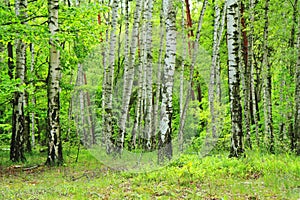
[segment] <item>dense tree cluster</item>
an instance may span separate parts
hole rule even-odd
[[[201,1],[185,0],[168,0],[104,1],[50,0],[46,1],[8,0],[0,0],[0,114],[0,146],[10,145],[10,161],[26,161],[25,152],[37,147],[48,146],[47,165],[63,164],[62,150],[65,144],[74,145],[81,142],[88,148],[95,146],[104,147],[106,153],[121,156],[124,149],[131,151],[158,151],[158,163],[171,158],[174,150],[183,152],[200,151],[200,146],[208,151],[214,148],[218,150],[228,150],[231,158],[243,155],[245,149],[257,149],[271,153],[282,152],[293,152],[300,155],[300,7],[299,1],[251,0],[205,0]]]

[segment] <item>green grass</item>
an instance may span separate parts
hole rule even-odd
[[[65,165],[61,167],[55,167],[49,168],[43,165],[31,170],[25,169],[29,167],[44,163],[46,155],[36,152],[31,155],[27,155],[28,161],[23,164],[17,164],[7,161],[9,151],[0,151],[0,199],[290,199],[300,199],[300,158],[292,155],[276,155],[262,154],[258,152],[247,152],[247,157],[239,159],[231,159],[227,158],[227,154],[222,154],[210,156],[200,159],[195,155],[184,155],[172,162],[162,169],[151,172],[137,173],[132,173],[124,171],[117,171],[109,168],[103,165],[86,150],[82,150],[77,163],[75,163],[75,157],[76,153],[72,152],[69,156],[65,155]]]

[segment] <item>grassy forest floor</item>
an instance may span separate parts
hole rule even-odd
[[[200,159],[195,155],[184,155],[167,166],[159,170],[145,173],[133,173],[111,169],[103,165],[86,150],[81,150],[78,162],[75,162],[76,152],[69,152],[65,153],[65,162],[64,166],[50,168],[43,165],[46,157],[45,153],[36,152],[27,156],[28,160],[25,164],[13,164],[8,161],[9,155],[9,151],[0,151],[0,199],[121,199],[252,199],[300,199],[300,158],[287,154],[274,155],[264,154],[257,152],[248,152],[246,158],[234,159],[229,159],[225,153],[210,156]]]

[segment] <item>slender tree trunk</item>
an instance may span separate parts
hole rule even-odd
[[[107,64],[107,54],[108,52],[106,46],[109,42],[109,31],[107,28],[105,35],[105,41],[102,45],[102,59],[103,71],[102,88],[102,104],[101,106],[103,110],[102,113],[102,124],[104,125],[104,122],[106,115],[106,113],[104,109],[106,104],[106,94],[107,96],[105,89],[107,87],[106,84],[106,72],[108,67]],[[104,135],[107,133],[104,131],[107,131],[105,126],[104,126],[102,128],[102,133],[101,144],[103,144],[107,149],[106,143],[106,139],[110,139],[105,137],[109,135]],[[107,21],[106,20],[106,25],[109,26],[109,22]],[[102,40],[102,38],[99,39]],[[107,18],[109,18],[108,16]]]
[[[202,8],[201,13],[199,17],[198,24],[197,28],[196,39],[194,43],[194,50],[192,60],[189,77],[189,83],[186,97],[183,109],[182,114],[180,117],[179,135],[182,134],[184,129],[186,117],[187,112],[190,99],[191,97],[192,99],[192,91],[193,81],[194,71],[194,67],[196,63],[197,53],[198,55],[198,49],[200,37],[200,33],[202,28],[202,24],[204,16],[204,15],[208,1],[206,0],[204,0]]]
[[[155,97],[156,97],[154,105],[153,124],[153,134],[156,138],[157,130],[159,125],[158,124],[160,118],[158,115],[159,103],[160,105],[161,99],[161,90],[162,72],[163,59],[164,45],[164,41],[165,33],[164,29],[165,23],[165,17],[163,13],[163,5],[161,5],[160,20],[160,37],[159,54],[157,70],[157,74],[156,89]],[[152,141],[153,147],[154,145],[154,141]]]
[[[8,58],[8,73],[10,77],[10,79],[13,79],[14,78],[13,73],[14,69],[13,56],[13,46],[11,42],[8,42],[7,46]]]
[[[153,103],[152,98],[153,100],[152,83],[152,60],[153,62],[152,55],[152,24],[151,19],[152,21],[153,4],[153,0],[148,0],[145,5],[146,5],[144,10],[146,13],[146,42],[145,46],[146,66],[146,85],[146,99],[145,107],[146,105],[145,120],[145,131],[147,143],[146,146],[149,150],[152,148],[151,140],[154,136],[152,133],[153,126],[152,119]]]
[[[56,35],[59,31],[58,22],[58,10],[59,4],[58,0],[48,0],[48,6],[49,28],[51,36],[49,41],[50,45],[50,50],[48,75],[47,79],[48,83],[48,91],[47,89],[48,97],[48,113],[47,118],[48,150],[48,155],[46,163],[48,165],[60,165],[63,163],[62,144],[61,140],[60,121],[60,84],[59,86],[61,76],[60,57],[60,52],[56,45]]]
[[[165,59],[164,70],[163,75],[164,77],[162,85],[162,95],[161,114],[161,118],[159,134],[158,147],[158,162],[160,163],[164,162],[165,158],[171,160],[173,152],[172,151],[172,142],[171,138],[172,134],[172,118],[173,108],[172,101],[174,78],[175,67],[176,47],[176,23],[175,25],[176,16],[174,4],[174,1],[170,0],[167,4],[168,5],[167,9],[166,26],[166,54]]]
[[[14,77],[13,74],[15,65],[14,67],[13,56],[14,58],[13,53],[13,46],[11,42],[8,42],[7,46],[8,60],[8,76],[9,74],[11,81]],[[11,6],[10,1],[8,0],[6,0],[5,3],[9,9]],[[15,1],[15,7],[19,5],[16,4],[20,1]],[[16,9],[19,10],[19,9],[20,8]]]
[[[85,94],[86,108],[87,116],[88,130],[89,128],[90,142],[89,140],[90,145],[92,145],[96,144],[95,127],[94,119],[92,110],[92,106],[90,98],[90,95],[88,91],[87,90]],[[83,72],[83,84],[87,86],[87,79],[86,74],[87,73]]]
[[[182,20],[181,24],[182,30],[182,50],[181,55],[182,53],[182,59],[180,75],[180,116],[182,116],[184,105],[184,93],[183,95],[184,89],[184,71],[185,67],[186,51],[186,43],[185,24],[185,20],[184,16],[185,6],[185,2],[186,1],[182,0]],[[182,153],[183,149],[183,131],[179,131],[178,137],[179,149]]]
[[[186,10],[186,12],[187,24],[186,24],[188,32],[188,54],[191,59],[193,59],[192,56],[194,55],[193,51],[195,47],[194,44],[196,44],[192,42],[191,39],[192,38],[194,37],[193,27],[193,23],[191,15],[190,6],[189,0],[185,0]],[[194,84],[194,79],[192,82],[192,88],[190,93],[192,101],[193,100],[195,100],[195,96],[193,88]],[[190,71],[192,71],[192,66],[190,66]],[[199,85],[198,85],[199,87],[201,86]],[[201,88],[200,89],[201,91]]]
[[[210,80],[208,96],[209,100],[209,105],[211,117],[211,132],[213,136],[214,137],[215,137],[217,133],[216,126],[217,126],[216,121],[215,104],[215,92],[216,82],[217,60],[218,54],[217,49],[218,41],[217,41],[219,36],[218,33],[218,31],[220,27],[220,10],[219,6],[215,3],[214,8],[214,15],[215,13],[214,20],[214,25],[213,44],[213,49],[212,62],[210,72]]]
[[[25,128],[26,130],[24,107],[25,107],[24,103],[25,97],[25,91],[21,89],[20,91],[16,91],[14,95],[13,107],[12,126],[12,134],[10,150],[10,160],[14,162],[21,161],[25,161],[24,148],[24,142],[26,141]],[[25,84],[26,68],[26,49],[27,45],[21,39],[17,39],[16,44],[16,73],[15,78],[20,80],[19,87]],[[27,7],[27,0],[17,0],[15,3],[15,9],[16,15],[22,19],[26,18],[27,13],[24,11]],[[9,55],[10,56],[13,54]]]
[[[130,99],[132,92],[133,83],[135,67],[135,61],[137,45],[138,31],[141,12],[141,6],[143,2],[142,0],[138,0],[136,3],[136,7],[134,15],[134,21],[132,29],[131,43],[130,50],[129,58],[125,60],[124,73],[124,83],[122,99],[122,109],[121,116],[119,124],[120,129],[119,127],[120,140],[118,144],[118,152],[122,152],[124,145],[124,140],[126,133],[126,126],[127,118],[129,110],[129,105]],[[129,50],[125,49],[125,57],[127,57],[128,51]],[[128,46],[124,48],[129,48],[129,44]]]
[[[191,37],[195,37],[194,36],[192,25],[193,25],[192,22],[191,14],[190,9],[190,5],[189,0],[185,0],[186,10],[187,23],[188,35],[188,50],[190,58],[192,55],[192,49],[195,47],[191,45]]]
[[[291,30],[291,34],[289,44],[289,46],[292,50],[295,46],[295,40],[297,21],[297,16],[299,16],[298,0],[294,0],[294,3],[292,4],[293,8],[292,26]],[[297,147],[297,143],[295,135],[297,135],[295,128],[293,130],[293,121],[292,119],[294,111],[296,115],[297,110],[295,110],[287,113],[288,129],[288,135],[290,136],[291,142],[291,150],[294,151]],[[294,75],[294,64],[295,63],[291,62],[289,68],[289,72],[290,77],[293,77]],[[289,108],[293,107],[292,101],[288,101],[288,106]],[[298,41],[296,41],[296,49],[298,48],[299,50],[300,44],[299,46]],[[295,82],[297,83],[297,77],[299,77],[300,76],[296,76],[296,78]],[[297,68],[295,71],[296,75],[297,73]],[[299,95],[299,93],[295,93],[295,95]],[[294,125],[297,120],[295,118],[294,122],[295,120]],[[300,19],[300,18],[298,19],[299,21]],[[299,35],[299,30],[298,33]],[[295,103],[296,105],[296,100]],[[298,109],[299,111],[299,106]],[[299,116],[298,114],[297,117]]]
[[[272,115],[271,88],[272,88],[271,81],[271,68],[269,63],[268,60],[269,53],[268,52],[268,29],[269,23],[268,16],[269,4],[269,0],[265,0],[265,11],[264,16],[265,22],[264,29],[263,52],[264,50],[263,57],[263,61],[262,65],[264,70],[263,76],[264,82],[264,115],[265,129],[265,133],[269,139],[269,151],[273,154],[275,150],[274,147],[274,143],[273,126]]]
[[[254,6],[255,8],[254,0],[250,0],[250,4],[249,8],[250,12],[250,19],[249,28],[250,26],[249,35],[249,39],[248,58],[248,62],[250,69],[250,80],[251,92],[252,108],[253,114],[252,114],[255,127],[255,134],[257,146],[261,145],[260,144],[259,131],[259,116],[257,108],[256,85],[255,87],[255,75],[254,56],[253,50],[254,48],[254,41],[253,37],[254,31],[254,19],[255,21],[254,14]]]
[[[298,9],[298,0],[294,0],[294,3],[292,3],[293,10],[292,21],[291,36],[290,35],[289,45],[292,49],[293,48],[295,44],[295,37],[297,22],[297,16],[299,16]]]
[[[295,102],[294,127],[295,149],[298,156],[300,155],[300,16],[298,19],[298,30],[297,43],[298,55],[296,68],[295,79],[296,83],[295,92]]]
[[[113,0],[112,5],[112,18],[111,22],[110,41],[110,46],[108,60],[108,64],[106,67],[104,74],[105,75],[103,89],[103,113],[104,111],[103,118],[103,134],[106,150],[108,154],[112,153],[114,150],[113,142],[112,141],[113,127],[113,123],[112,119],[113,115],[112,109],[113,87],[114,70],[115,60],[116,38],[116,33],[118,14],[118,6],[119,2],[117,0]]]
[[[252,149],[251,134],[251,128],[250,130],[251,123],[250,102],[250,93],[251,89],[250,74],[250,70],[248,60],[249,62],[249,55],[248,51],[249,47],[249,43],[246,30],[246,21],[244,15],[245,6],[242,2],[241,5],[241,13],[242,19],[241,17],[242,39],[242,48],[243,58],[241,64],[242,77],[244,100],[244,111],[246,139],[246,144],[248,148]]]
[[[231,119],[232,131],[230,157],[239,157],[243,151],[243,142],[242,144],[243,139],[242,120],[242,110],[240,102],[240,86],[239,63],[239,45],[240,41],[239,26],[240,19],[239,14],[240,16],[239,10],[240,0],[228,0],[227,5],[227,37],[228,57],[229,83]]]
[[[29,99],[29,95],[27,91],[25,91],[24,94],[24,98],[23,103],[24,107],[24,139],[25,151],[30,152],[32,151],[31,143],[30,132],[30,117],[29,113],[25,111],[29,104],[28,99]],[[27,71],[25,66],[25,72]],[[25,80],[25,82],[27,82],[26,78]],[[24,76],[26,77],[26,75]]]
[[[89,145],[89,135],[87,129],[86,115],[85,98],[84,92],[82,86],[83,88],[84,83],[83,82],[83,68],[81,63],[78,63],[77,79],[76,83],[80,89],[79,89],[78,93],[79,107],[79,111],[77,114],[79,118],[78,121],[78,125],[77,129],[79,129],[79,134],[82,138],[83,143],[87,148]]]
[[[33,110],[30,115],[31,119],[31,142],[33,149],[35,146],[35,113]],[[35,58],[35,54],[34,45],[32,42],[30,45],[31,59],[30,71],[32,78],[34,73]],[[33,94],[31,99],[31,103],[34,108],[36,104],[36,102],[35,95]],[[33,81],[33,79],[30,80]]]
[[[138,53],[139,58],[138,71],[138,80],[136,108],[135,119],[132,134],[133,134],[134,142],[134,146],[136,147],[141,145],[143,141],[142,142],[143,138],[141,134],[143,131],[141,126],[142,122],[143,114],[143,92],[144,70],[144,66],[142,62],[143,51],[144,46],[142,44],[142,39],[140,36],[138,39],[139,46]],[[138,140],[138,144],[135,143],[136,138]]]
[[[123,59],[121,55],[122,53],[122,36],[124,35],[122,31],[124,21],[123,20],[124,13],[123,12],[123,4],[121,0],[120,5],[120,16],[121,16],[118,21],[119,28],[118,29],[117,44],[116,61],[115,68],[116,66],[114,78],[113,82],[115,86],[119,80],[120,76],[122,76],[121,67],[122,69],[122,63],[124,59]]]

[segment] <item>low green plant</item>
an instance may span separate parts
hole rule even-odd
[[[0,199],[171,199],[268,199],[287,199],[296,200],[300,198],[300,192],[299,188],[300,178],[300,158],[290,154],[283,154],[273,155],[267,154],[257,151],[246,151],[246,157],[237,159],[233,158],[229,159],[226,152],[213,155],[201,158],[197,155],[184,155],[172,161],[166,166],[154,171],[135,173],[123,171],[106,166],[92,156],[89,151],[83,148],[80,151],[78,162],[75,162],[76,148],[71,148],[69,156],[65,156],[65,166],[48,168],[42,164],[46,161],[42,159],[37,150],[32,154],[27,156],[27,162],[15,164],[1,160],[0,165]],[[9,151],[0,151],[0,158],[8,157]]]

